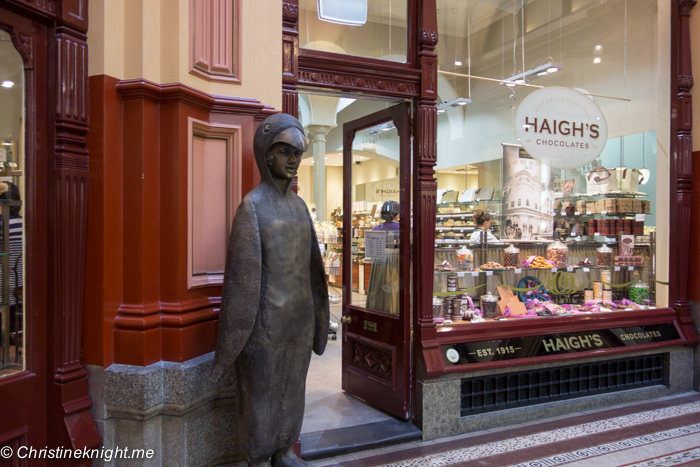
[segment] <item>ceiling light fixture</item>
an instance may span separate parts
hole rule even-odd
[[[367,21],[368,4],[367,0],[317,0],[318,19],[323,21],[340,24],[356,26],[364,25]]]
[[[517,74],[503,80],[515,84],[504,83],[508,86],[512,86],[516,84],[525,84],[528,77],[533,78],[540,76],[544,76],[558,71],[564,68],[562,64],[554,63],[551,61],[522,73]]]
[[[460,61],[455,61],[455,66],[462,66],[462,62]]]
[[[10,80],[6,80],[2,82],[1,86],[5,88],[11,88],[14,86],[14,82]]]
[[[442,110],[449,110],[463,106],[465,106],[473,101],[467,98],[459,97],[452,100],[438,105],[437,107],[439,112]]]
[[[595,57],[593,61],[594,64],[598,64],[602,61],[600,57]]]

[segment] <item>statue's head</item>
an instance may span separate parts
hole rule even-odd
[[[296,175],[303,153],[308,149],[308,143],[301,124],[298,119],[287,114],[276,114],[269,117],[261,123],[256,132],[254,140],[254,147],[256,162],[262,175],[266,167],[273,179],[291,179]]]

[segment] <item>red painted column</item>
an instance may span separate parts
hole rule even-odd
[[[122,103],[115,88],[119,80],[105,75],[89,77],[89,131],[87,140],[90,162],[90,173],[85,284],[84,357],[86,363],[106,368],[114,363],[114,321],[122,301],[123,275],[122,257],[124,253],[122,238],[122,193],[124,189],[122,181],[122,120]]]
[[[697,0],[675,0],[672,4],[672,21],[671,62],[672,103],[671,122],[671,180],[670,271],[670,304],[676,312],[690,345],[698,344],[698,338],[694,329],[688,301],[688,277],[690,256],[687,254],[690,249],[692,194],[691,188],[693,171],[692,156],[692,97],[690,93],[693,83],[691,60],[689,19],[691,11]]]
[[[414,105],[414,154],[413,181],[414,249],[413,298],[415,306],[414,323],[414,388],[416,378],[421,378],[435,366],[441,362],[440,348],[436,338],[436,328],[432,314],[433,272],[437,183],[434,168],[437,161],[437,55],[435,50],[438,40],[436,10],[435,0],[425,0],[419,3],[420,8],[418,38],[418,60],[422,71],[420,95]]]
[[[89,170],[88,154],[85,148],[88,125],[88,95],[87,80],[88,48],[85,35],[87,28],[87,3],[67,1],[63,5],[50,49],[55,57],[56,88],[53,108],[54,120],[54,147],[52,168],[49,182],[50,230],[53,240],[49,242],[49,266],[53,274],[49,303],[49,353],[53,358],[48,362],[53,375],[53,384],[49,383],[49,418],[52,422],[49,427],[48,438],[49,445],[71,445],[75,448],[95,447],[102,443],[91,413],[92,402],[89,396],[87,372],[82,362],[85,258],[87,223],[87,205]]]

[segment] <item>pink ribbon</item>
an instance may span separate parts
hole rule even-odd
[[[533,310],[529,310],[523,315],[513,315],[509,317],[514,318],[523,319],[532,318],[536,318],[538,317],[537,313]]]

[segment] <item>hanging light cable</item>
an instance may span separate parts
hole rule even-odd
[[[471,35],[470,31],[471,19],[471,14],[472,12],[470,8],[468,11],[467,23],[468,35],[468,41],[467,39],[468,45],[468,74],[471,75]],[[468,98],[471,99],[471,76],[468,80]]]
[[[389,55],[391,58],[392,52],[392,0],[390,0],[389,3]]]
[[[649,181],[650,177],[650,170],[645,167],[645,163],[646,143],[646,133],[648,132],[643,132],[643,146],[642,150],[643,160],[643,165],[640,171],[642,173],[643,179],[641,183],[643,185],[647,183]]]
[[[620,136],[620,168],[624,170],[626,170],[626,166],[624,164],[624,136]]]
[[[626,87],[627,83],[626,79],[627,73],[627,0],[625,0],[624,3],[624,40],[623,38],[624,46],[623,71],[623,97],[626,97]]]
[[[525,71],[525,23],[524,19],[525,14],[524,7],[524,0],[521,0],[521,40],[522,62],[522,70]]]

